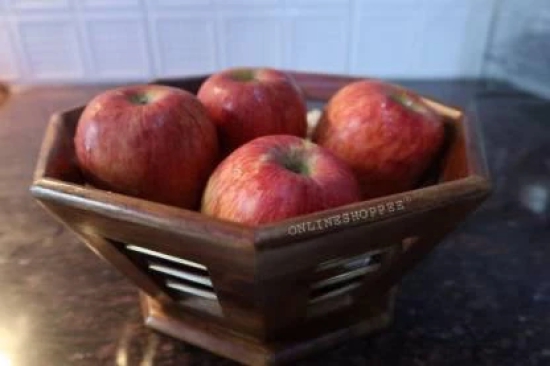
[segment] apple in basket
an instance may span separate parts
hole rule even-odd
[[[198,94],[199,99],[207,109],[209,117],[216,124],[222,153],[224,157],[238,147],[257,137],[268,135],[284,134],[305,137],[307,129],[306,114],[306,105],[300,90],[291,75],[279,70],[264,68],[241,68],[224,70],[211,76],[202,84]]]
[[[353,174],[342,161],[329,152],[308,140],[288,135],[271,135],[257,138],[240,147],[227,157],[216,169],[209,179],[202,201],[202,213],[227,220],[253,225],[268,223],[356,202],[360,200],[359,187]]]
[[[416,94],[395,85],[375,80],[362,80],[350,84],[341,89],[329,100],[313,136],[313,141],[332,152],[348,164],[355,174],[361,187],[363,200],[401,192],[414,188],[430,164],[439,152],[444,140],[444,123],[438,114],[434,111]]]
[[[133,196],[190,209],[198,209],[203,188],[218,159],[218,141],[215,127],[208,117],[204,108],[194,95],[179,89],[158,85],[138,85],[109,90],[95,97],[86,107],[79,120],[74,140],[77,160],[88,181],[98,187]]]

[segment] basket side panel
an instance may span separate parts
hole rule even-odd
[[[258,309],[261,315],[265,330],[264,339],[272,339],[286,334],[288,329],[295,331],[303,327],[307,310],[309,295],[311,274],[314,268],[307,268],[303,270],[274,278],[257,281],[255,288],[255,296]]]
[[[406,273],[413,269],[425,256],[453,230],[483,201],[484,197],[476,196],[464,199],[451,205],[442,207],[425,213],[409,219],[410,232],[401,242],[402,250],[388,264],[374,275],[367,278],[355,295],[356,302],[360,303],[366,301],[370,296],[386,292],[400,281]]]
[[[62,181],[81,184],[85,181],[77,164],[73,140],[78,119],[83,108],[78,108],[73,110],[53,115],[50,120],[43,140],[36,169],[34,174],[35,180],[47,177],[57,179]]]
[[[226,320],[235,329],[237,329],[255,338],[264,339],[266,335],[267,330],[265,322],[265,317],[262,312],[263,309],[258,305],[258,294],[261,289],[256,281],[254,275],[239,273],[235,271],[228,270],[224,270],[214,266],[211,271],[212,280]]]
[[[260,304],[264,305],[263,312],[269,335],[286,334],[293,331],[292,325],[303,324],[307,328],[334,316],[344,318],[342,314],[347,314],[354,319],[367,318],[373,306],[398,284],[402,277],[424,257],[484,199],[485,195],[481,192],[448,204],[417,211],[412,214],[397,217],[315,237],[295,245],[282,246],[277,249],[261,253],[259,261],[259,280],[264,291],[258,293]],[[265,272],[288,270],[285,275],[271,276]],[[285,311],[287,305],[292,307],[291,311]]]
[[[52,214],[57,217],[81,237],[92,250],[126,276],[139,288],[150,296],[168,305],[177,307],[180,311],[204,317],[241,332],[257,337],[262,337],[265,332],[264,319],[256,302],[257,285],[254,281],[254,252],[218,249],[212,253],[203,251],[206,246],[195,238],[171,233],[120,219],[103,216],[97,213],[65,205],[60,203],[44,200],[43,203]],[[144,260],[153,259],[153,263],[134,259],[126,249],[130,246],[138,250],[168,256],[169,261],[157,256],[149,256]],[[181,267],[171,262],[175,258],[195,266],[204,266],[204,270],[193,268],[191,273],[181,273]],[[192,275],[210,283],[210,288],[181,278],[181,275]],[[159,276],[151,270],[151,264],[162,271],[170,276]],[[206,279],[196,273],[209,275]],[[170,282],[174,287],[169,289],[167,278]]]
[[[447,141],[448,145],[446,153],[442,160],[443,160],[441,172],[441,181],[450,181],[466,177],[470,174],[469,164],[467,154],[464,125],[461,123],[448,123],[446,129]]]
[[[41,204],[55,217],[78,236],[95,253],[104,260],[112,265],[137,286],[150,296],[164,302],[170,301],[170,297],[153,281],[135,266],[128,258],[123,255],[106,240],[102,237],[95,234],[89,230],[84,230],[78,219],[75,219],[74,212],[54,203],[41,200]]]
[[[289,72],[293,77],[307,99],[321,101],[327,101],[341,88],[348,84],[365,78],[352,77],[343,75],[335,75],[303,72],[289,71]]]

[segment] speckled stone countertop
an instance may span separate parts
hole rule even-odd
[[[493,196],[403,280],[397,300],[394,323],[389,329],[375,336],[365,337],[301,361],[302,365],[550,365],[550,103],[516,91],[506,86],[478,81],[404,82],[404,84],[451,104],[473,109],[482,123],[487,155],[494,185]],[[0,110],[0,366],[127,365],[151,366],[188,365],[230,365],[234,363],[149,330],[142,325],[136,288],[79,242],[75,236],[54,220],[33,201],[28,192],[37,155],[48,117],[52,112],[81,104],[102,88],[89,86],[67,87],[37,87],[14,94]]]

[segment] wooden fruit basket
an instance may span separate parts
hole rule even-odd
[[[396,286],[404,275],[489,195],[490,184],[475,121],[462,111],[425,98],[445,118],[448,138],[445,148],[419,189],[295,218],[274,224],[250,227],[218,220],[202,214],[97,189],[85,185],[75,159],[73,140],[76,125],[83,107],[52,116],[42,147],[31,191],[47,210],[68,226],[96,253],[119,270],[139,287],[144,318],[147,326],[218,354],[248,365],[271,365],[286,362],[329,347],[339,342],[384,328],[390,323]],[[321,103],[354,78],[292,72],[310,103]],[[176,80],[161,80],[157,82],[196,92],[206,76]]]

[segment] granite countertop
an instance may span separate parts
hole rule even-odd
[[[494,185],[494,195],[431,253],[402,283],[397,300],[393,326],[377,335],[359,339],[297,363],[304,365],[550,365],[550,121],[550,103],[499,84],[460,80],[403,83],[448,103],[473,109],[482,123],[487,155]],[[81,104],[103,88],[95,86],[37,87],[14,94],[0,109],[0,287],[0,366],[127,365],[152,366],[187,365],[231,365],[235,363],[149,330],[143,326],[136,288],[83,245],[74,235],[53,219],[33,201],[28,192],[37,155],[48,117],[53,112]]]

